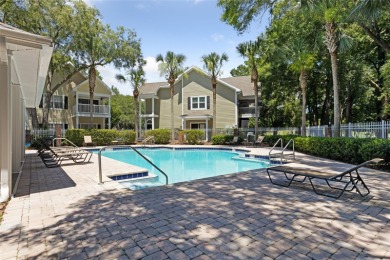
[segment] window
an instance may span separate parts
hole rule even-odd
[[[63,96],[57,96],[53,95],[50,102],[50,108],[63,109],[64,107],[64,103]]]
[[[191,110],[202,110],[206,109],[207,104],[207,100],[206,96],[200,96],[196,97],[191,97]]]

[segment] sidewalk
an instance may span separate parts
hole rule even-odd
[[[361,173],[372,194],[364,198],[354,193],[346,193],[338,200],[316,195],[308,185],[295,185],[288,188],[279,187],[271,184],[264,170],[228,175],[137,191],[128,190],[105,177],[103,186],[98,184],[98,170],[96,154],[92,159],[93,163],[85,165],[73,165],[49,169],[45,167],[36,155],[27,155],[25,164],[16,197],[9,202],[0,229],[0,259],[23,259],[27,258],[52,259],[87,259],[91,258],[108,259],[298,259],[355,259],[367,258],[390,259],[390,174],[363,168]],[[310,164],[335,164],[342,169],[344,164],[298,154],[300,162]],[[104,158],[107,169],[115,169],[126,166],[118,162]],[[258,148],[254,148],[253,153],[264,153]]]

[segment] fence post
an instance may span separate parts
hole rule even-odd
[[[351,122],[349,122],[348,127],[348,137],[351,137]]]
[[[381,122],[382,137],[384,140],[385,138],[385,122],[383,119]]]

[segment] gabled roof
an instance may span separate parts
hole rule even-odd
[[[243,96],[253,95],[253,85],[250,80],[250,76],[243,76],[241,77],[233,77],[221,79],[217,79],[217,82],[235,90],[237,92],[242,92]],[[169,86],[166,81],[165,82],[161,82],[145,83],[140,89],[140,94],[157,94],[158,90],[163,87],[167,87]],[[178,77],[175,83],[182,80],[183,76],[191,72],[191,71],[195,71],[206,76],[210,77],[210,75],[202,70],[194,66],[192,66],[185,71],[180,75]],[[245,90],[245,95],[244,93]]]
[[[240,77],[236,77],[222,78],[221,81],[223,81],[238,88],[242,91],[242,96],[252,96],[254,95],[253,84],[251,81],[251,77],[249,76],[238,76]]]
[[[88,83],[89,81],[88,76],[83,72],[79,72],[85,79],[85,80],[76,85],[76,86],[69,91],[69,92],[73,92],[77,91],[86,81]],[[110,88],[98,77],[96,77],[96,80],[101,83],[102,83],[103,87],[105,87],[111,94],[112,96],[112,92],[111,88]]]
[[[156,94],[160,87],[162,87],[167,86],[167,82],[154,82],[152,83],[144,83],[140,89],[140,94]]]

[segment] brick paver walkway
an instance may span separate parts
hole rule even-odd
[[[0,228],[0,259],[30,258],[47,259],[216,259],[366,259],[390,259],[390,174],[364,169],[362,175],[373,192],[363,200],[356,194],[348,194],[337,200],[317,195],[306,185],[287,188],[272,185],[264,171],[255,171],[136,191],[121,189],[116,182],[108,182],[98,186],[96,179],[97,159],[93,158],[94,164],[70,166],[52,169],[46,169],[36,156],[27,156],[24,170],[16,198],[10,201]]]

